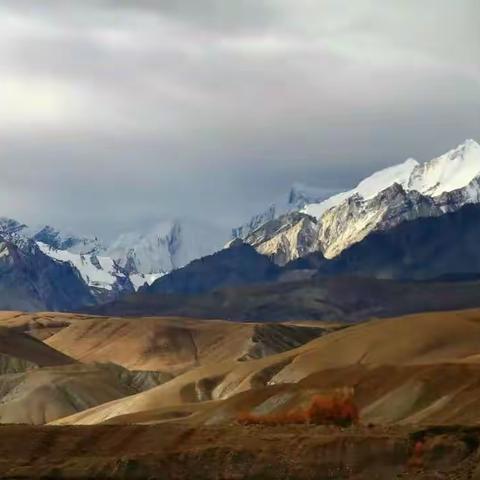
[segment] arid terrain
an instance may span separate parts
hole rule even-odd
[[[480,442],[480,309],[427,313],[367,321],[351,326],[312,322],[263,324],[167,317],[106,317],[76,314],[4,312],[0,315],[0,458],[0,478],[376,478],[461,479],[480,478],[476,468]],[[316,396],[345,395],[347,391],[359,412],[359,420],[351,425],[317,425],[310,422],[291,423],[289,412],[305,411]],[[241,420],[246,414],[256,418],[275,418],[275,424],[246,424]]]
[[[416,430],[405,428],[382,428],[376,427],[342,430],[312,426],[240,427],[235,425],[195,428],[182,424],[169,423],[160,425],[106,425],[63,427],[0,426],[2,441],[0,445],[0,477],[4,478],[133,479],[313,479],[317,480],[348,479],[382,480],[399,479],[432,480],[436,479],[475,480],[480,479],[479,456],[480,429],[476,428],[457,427]]]

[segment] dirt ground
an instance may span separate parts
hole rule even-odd
[[[178,423],[157,425],[36,426],[6,425],[0,426],[0,478],[21,479],[51,478],[60,479],[317,479],[347,479],[364,480],[417,479],[480,480],[480,470],[477,466],[480,456],[480,428],[452,427],[437,427],[421,430],[410,430],[406,428],[354,427],[343,429],[313,426],[245,427],[236,424],[196,429]]]

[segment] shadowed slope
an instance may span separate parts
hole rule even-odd
[[[38,340],[26,334],[17,332],[4,327],[0,327],[0,354],[21,359],[27,361],[31,364],[41,367],[47,366],[64,365],[75,362],[73,359]]]
[[[0,423],[18,423],[41,424],[55,420],[116,399],[121,399],[160,384],[171,377],[153,372],[131,372],[112,364],[97,364],[91,365],[73,364],[61,366],[40,368],[19,373],[0,375]]]
[[[200,318],[223,318],[233,320],[264,322],[276,322],[294,320],[316,320],[336,322],[353,322],[376,317],[385,317],[420,312],[480,307],[480,281],[458,282],[437,281],[433,282],[407,282],[355,277],[334,277],[332,278],[314,278],[306,280],[224,289],[201,295],[154,295],[140,293],[97,308],[96,313],[107,315],[126,315],[130,316],[157,315],[186,316]]]
[[[369,277],[407,279],[429,279],[445,276],[449,278],[476,275],[477,279],[480,271],[480,251],[478,247],[480,239],[480,205],[467,205],[457,211],[432,218],[424,218],[405,222],[389,230],[373,233],[332,260],[319,266],[319,271],[323,274],[332,275],[359,275]]]

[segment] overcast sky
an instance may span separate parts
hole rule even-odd
[[[371,171],[413,157],[423,161],[456,146],[466,138],[480,138],[480,2],[476,0],[292,0],[0,0],[0,215],[13,216],[27,222],[47,222],[107,236],[163,218],[182,216],[212,219],[232,227],[288,190],[291,183],[299,181],[329,189],[348,188]]]

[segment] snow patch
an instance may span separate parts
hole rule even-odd
[[[57,250],[50,246],[41,242],[37,242],[38,246],[43,253],[58,261],[69,263],[76,268],[85,282],[88,286],[108,290],[112,290],[113,286],[121,275],[115,263],[110,257],[91,255],[77,254],[64,250]]]

